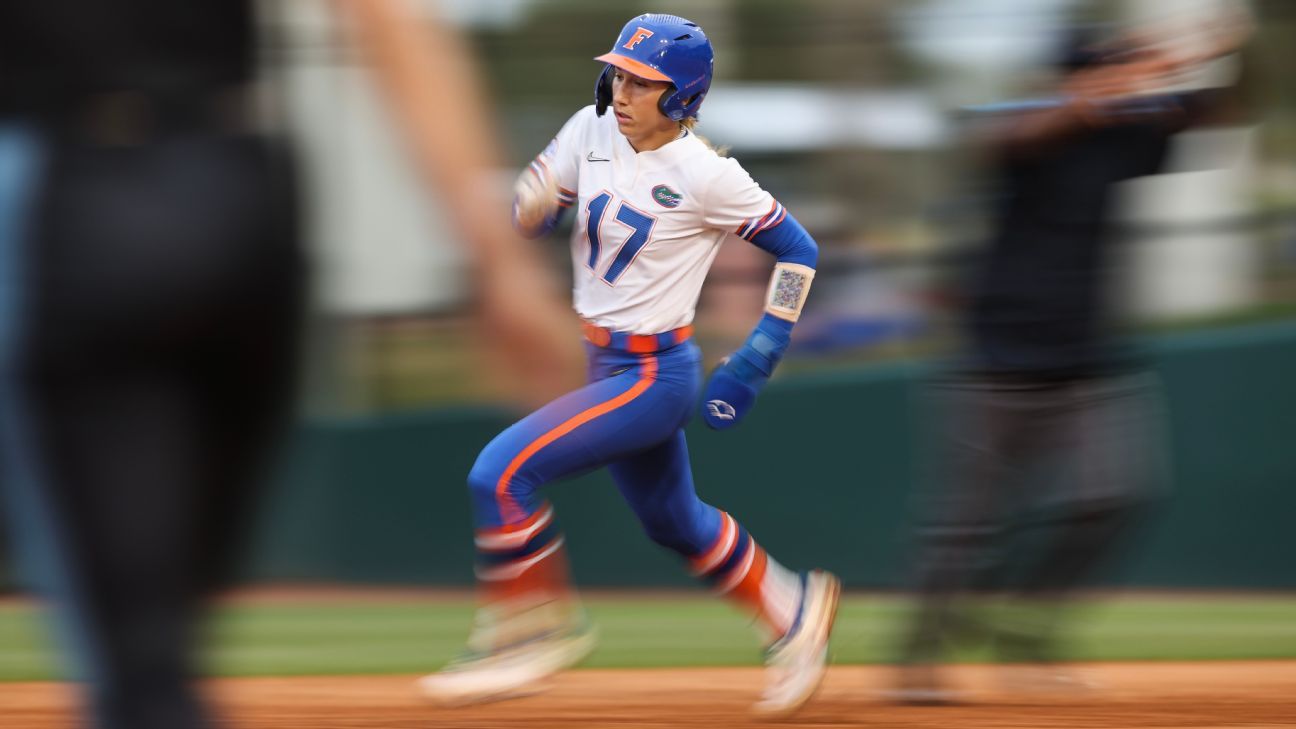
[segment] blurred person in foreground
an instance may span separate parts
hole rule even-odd
[[[1074,678],[1058,669],[1060,630],[1069,595],[1124,543],[1141,513],[1163,487],[1158,384],[1114,334],[1107,292],[1117,237],[1111,220],[1117,182],[1160,172],[1173,134],[1219,117],[1226,94],[1220,89],[1183,93],[1160,91],[1190,68],[1237,49],[1245,35],[1241,22],[1235,32],[1221,33],[1209,49],[1190,56],[1127,41],[1103,46],[1078,33],[1065,50],[1056,98],[996,105],[984,131],[998,185],[992,236],[977,265],[966,300],[964,348],[953,369],[934,381],[927,392],[934,474],[918,505],[916,601],[901,648],[899,681],[892,698],[910,703],[943,703],[959,696],[941,683],[937,667],[954,641],[990,641],[999,660],[1032,667],[1016,674],[1023,688],[1064,688]]]
[[[263,125],[254,106],[254,7],[249,0],[126,0],[110,3],[32,0],[0,4],[0,293],[0,479],[23,573],[52,604],[68,672],[84,685],[87,722],[106,729],[189,729],[213,724],[192,683],[202,599],[228,578],[241,528],[291,411],[304,277],[293,169],[285,143]],[[422,166],[451,199],[476,258],[491,321],[525,320],[525,337],[544,335],[544,298],[536,297],[529,312],[509,307],[506,291],[544,286],[537,277],[518,275],[509,245],[517,238],[480,203],[476,185],[491,157],[488,130],[463,52],[447,36],[421,37],[397,2],[340,1],[362,40],[387,44],[370,52]],[[457,98],[454,114],[434,115],[435,99]]]

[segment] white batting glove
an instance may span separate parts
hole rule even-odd
[[[517,226],[526,232],[545,228],[548,221],[556,218],[558,211],[558,192],[557,183],[544,167],[537,163],[533,163],[519,175],[514,187],[514,219]]]

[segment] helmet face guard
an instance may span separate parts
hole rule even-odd
[[[594,58],[607,64],[596,81],[595,96],[596,112],[601,117],[612,103],[612,80],[614,67],[646,79],[667,82],[672,85],[660,96],[658,107],[663,115],[675,121],[696,116],[710,85],[713,71],[713,52],[708,39],[698,25],[678,16],[659,14],[644,14],[633,19],[625,25],[611,51]]]

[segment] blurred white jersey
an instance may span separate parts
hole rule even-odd
[[[725,237],[733,232],[747,239],[778,224],[785,217],[783,207],[755,183],[735,160],[721,157],[690,132],[654,151],[636,153],[620,132],[612,112],[598,118],[592,105],[577,112],[535,162],[547,166],[559,186],[560,204],[577,208],[571,242],[574,275],[573,306],[585,320],[615,331],[652,335],[692,323],[702,283]]]

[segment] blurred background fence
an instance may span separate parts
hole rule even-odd
[[[763,395],[761,406],[741,431],[717,434],[695,424],[689,434],[699,492],[736,513],[787,565],[829,567],[854,588],[899,588],[908,568],[909,501],[918,468],[912,400],[928,369],[920,363],[898,363],[830,374],[810,373],[785,378]],[[1175,491],[1149,524],[1139,556],[1106,576],[1105,583],[1165,587],[1296,588],[1291,562],[1296,543],[1289,516],[1296,511],[1296,453],[1289,434],[1296,432],[1296,409],[1286,393],[1296,364],[1296,323],[1277,323],[1157,337],[1147,343],[1169,403],[1170,463]],[[448,409],[311,422],[301,433],[290,469],[264,522],[253,564],[253,577],[290,580],[470,585],[472,546],[467,494],[462,482],[480,446],[510,421],[504,413],[481,409]],[[613,586],[690,585],[692,581],[673,557],[646,541],[608,476],[600,471],[548,489],[566,531],[576,576],[582,584]]]

